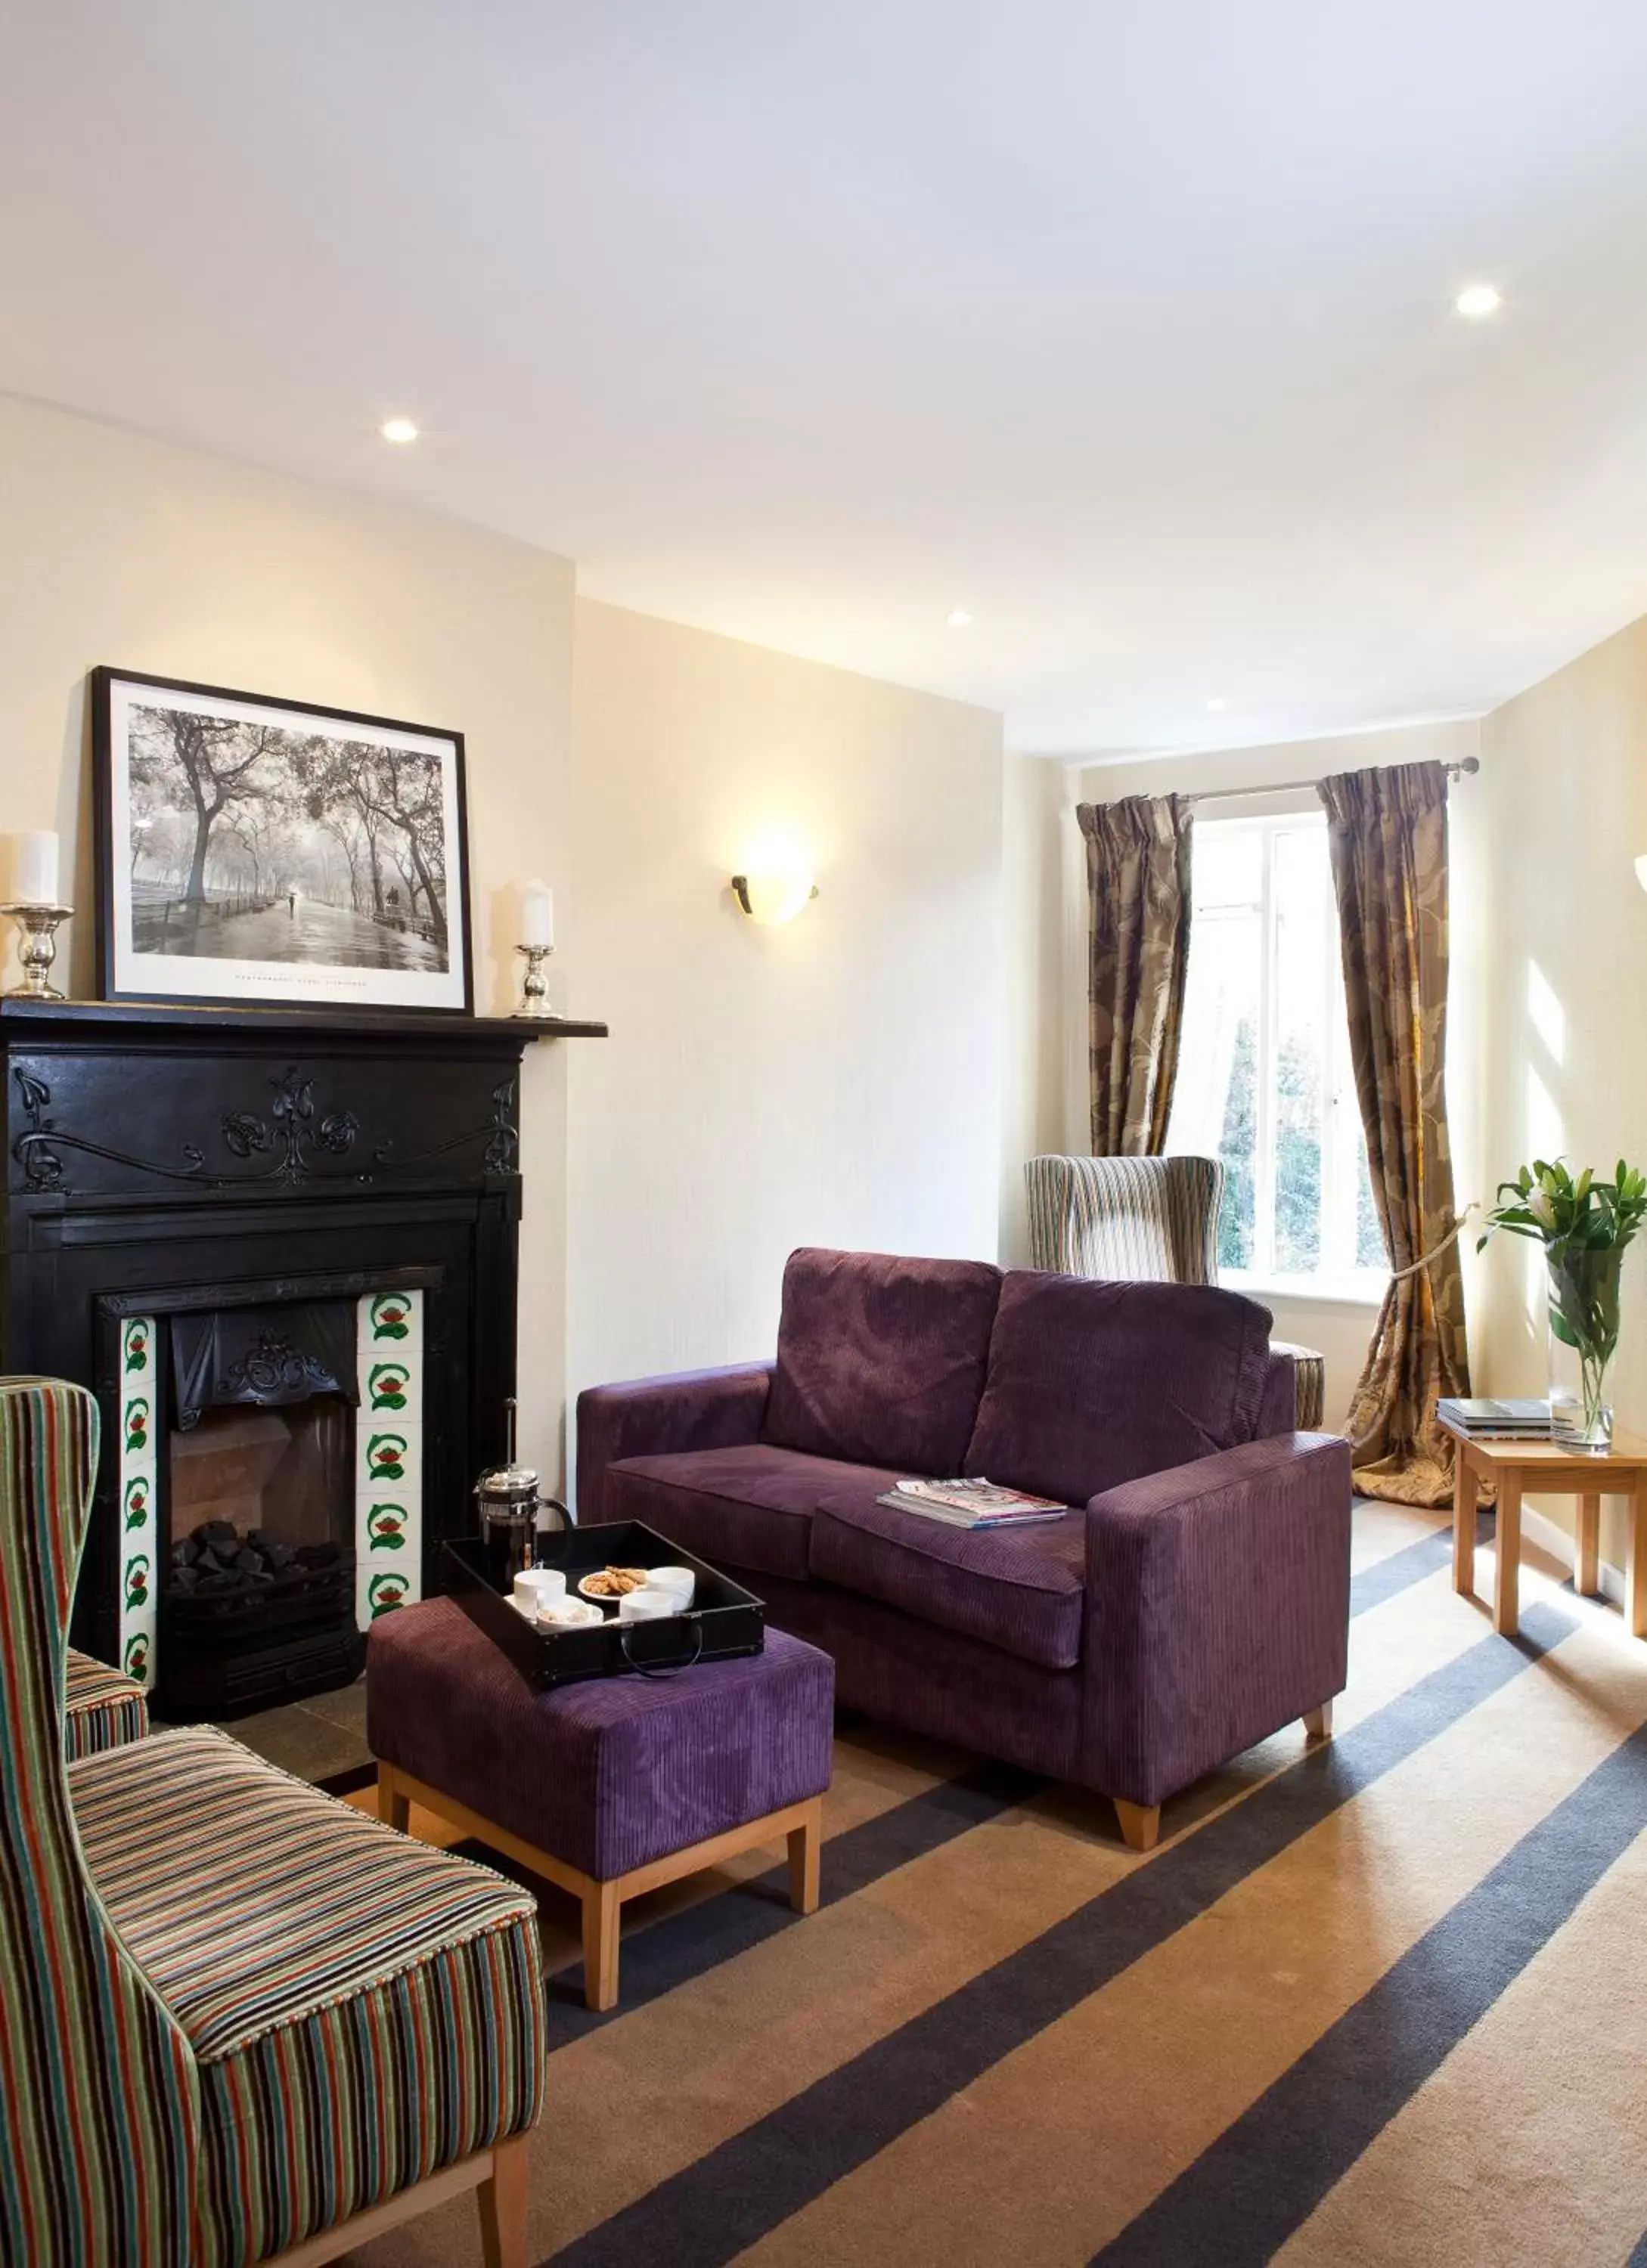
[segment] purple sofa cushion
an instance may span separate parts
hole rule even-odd
[[[983,1640],[1007,1653],[1056,1670],[1073,1667],[1080,1656],[1083,1601],[1084,1513],[1074,1511],[1063,1520],[1009,1533],[986,1534],[953,1528],[877,1503],[873,1496],[859,1490],[831,1495],[821,1503],[811,1527],[810,1566],[815,1578],[899,1609],[920,1621]]]
[[[856,1484],[874,1494],[890,1488],[900,1474],[757,1443],[748,1446],[633,1457],[607,1468],[604,1513],[609,1520],[639,1519],[697,1557],[716,1563],[805,1581],[809,1572],[809,1528],[821,1496]]]
[[[834,1670],[828,1656],[780,1631],[769,1628],[762,1654],[689,1668],[670,1680],[616,1675],[536,1691],[453,1600],[440,1598],[403,1609],[373,1625],[366,1664],[367,1739],[373,1754],[471,1808],[485,1819],[602,1881],[823,1792],[831,1783]]]
[[[993,1336],[987,1381],[966,1456],[965,1470],[1075,1504],[1140,1475],[1171,1469],[1250,1440],[1257,1433],[1268,1372],[1269,1314],[1239,1294],[1213,1287],[1095,1280],[1025,1271],[1008,1274],[1003,1285]]]
[[[776,1368],[763,1427],[764,1440],[794,1450],[927,1476],[952,1476],[959,1471],[983,1388],[1001,1273],[989,1263],[803,1249],[793,1254],[786,1269]]]

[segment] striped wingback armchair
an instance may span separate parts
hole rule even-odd
[[[131,1677],[70,1646],[67,1649],[64,1713],[64,1752],[70,1760],[144,1737],[149,1728],[144,1690]]]
[[[1101,1157],[1042,1155],[1024,1166],[1031,1262],[1036,1268],[1097,1278],[1217,1284],[1217,1219],[1224,1183],[1222,1162],[1193,1156]],[[1293,1356],[1296,1384],[1296,1424],[1301,1431],[1318,1430],[1325,1416],[1325,1365],[1319,1351],[1291,1343],[1272,1342],[1274,1352]]]
[[[1196,1157],[1096,1157],[1044,1155],[1027,1161],[1025,1174],[1032,1265],[1038,1269],[1109,1280],[1215,1284],[1217,1279],[1217,1222],[1224,1173],[1221,1162]]]
[[[542,1978],[533,1901],[493,1874],[406,1838],[266,1764],[218,1732],[189,1727],[65,1756],[68,1614],[96,1467],[97,1410],[90,1395],[59,1381],[0,1380],[0,2260],[6,2268],[233,2268],[284,2256],[293,2268],[314,2268],[428,2204],[478,2187],[488,2262],[524,2268],[524,2146],[540,2108],[544,2058]]]

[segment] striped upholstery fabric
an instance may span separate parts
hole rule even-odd
[[[1047,1155],[1031,1159],[1024,1166],[1032,1265],[1039,1269],[1101,1279],[1214,1285],[1217,1280],[1216,1232],[1224,1169],[1217,1160],[1190,1157],[1087,1157]]]
[[[219,1732],[195,1727],[157,1734],[137,1749],[88,1758],[70,1775],[86,1862],[124,1940],[181,2025],[199,2064],[203,2113],[201,2268],[257,2260],[536,2120],[546,2050],[535,1902],[501,1876],[395,1833],[261,1761]]]
[[[52,1381],[0,1380],[0,2268],[242,2268],[534,2122],[540,2104],[544,2054],[542,1980],[532,1901],[492,1874],[416,1845],[262,1764],[221,1734],[189,1729],[65,1758],[68,1612],[90,1504],[99,1440],[96,1403],[80,1388]]]
[[[149,1727],[144,1691],[132,1678],[71,1647],[68,1648],[63,1743],[65,1757],[73,1760],[144,1738]]]
[[[1295,1423],[1299,1431],[1318,1431],[1323,1427],[1325,1413],[1325,1359],[1321,1352],[1294,1343],[1272,1340],[1270,1348],[1274,1354],[1292,1357],[1295,1366],[1296,1405]]]
[[[98,1442],[97,1404],[83,1389],[55,1382],[15,1379],[0,1381],[0,2260],[9,2268],[186,2268],[194,2257],[191,2233],[199,2111],[197,2078],[188,2043],[117,1936],[81,1867],[64,1762],[63,1710],[69,1606],[90,1505]]]

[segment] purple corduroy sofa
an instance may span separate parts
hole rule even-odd
[[[1207,1286],[1104,1282],[961,1262],[802,1249],[787,1263],[776,1362],[599,1387],[579,1397],[578,1504],[583,1522],[639,1519],[757,1592],[775,1624],[824,1646],[836,1660],[838,1700],[873,1717],[1099,1792],[1115,1800],[1128,1840],[1148,1848],[1164,1799],[1298,1717],[1323,1733],[1347,1668],[1351,1489],[1348,1444],[1338,1436],[1295,1432],[1293,1363],[1269,1351],[1269,1314],[1240,1294]],[[875,1502],[897,1477],[964,1473],[1016,1484],[1072,1506],[1065,1521],[993,1535],[962,1531]]]

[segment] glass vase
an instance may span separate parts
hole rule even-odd
[[[1570,1447],[1604,1455],[1611,1447],[1614,1426],[1611,1379],[1618,1340],[1621,1246],[1613,1245],[1547,1256],[1549,1396],[1553,1432]]]

